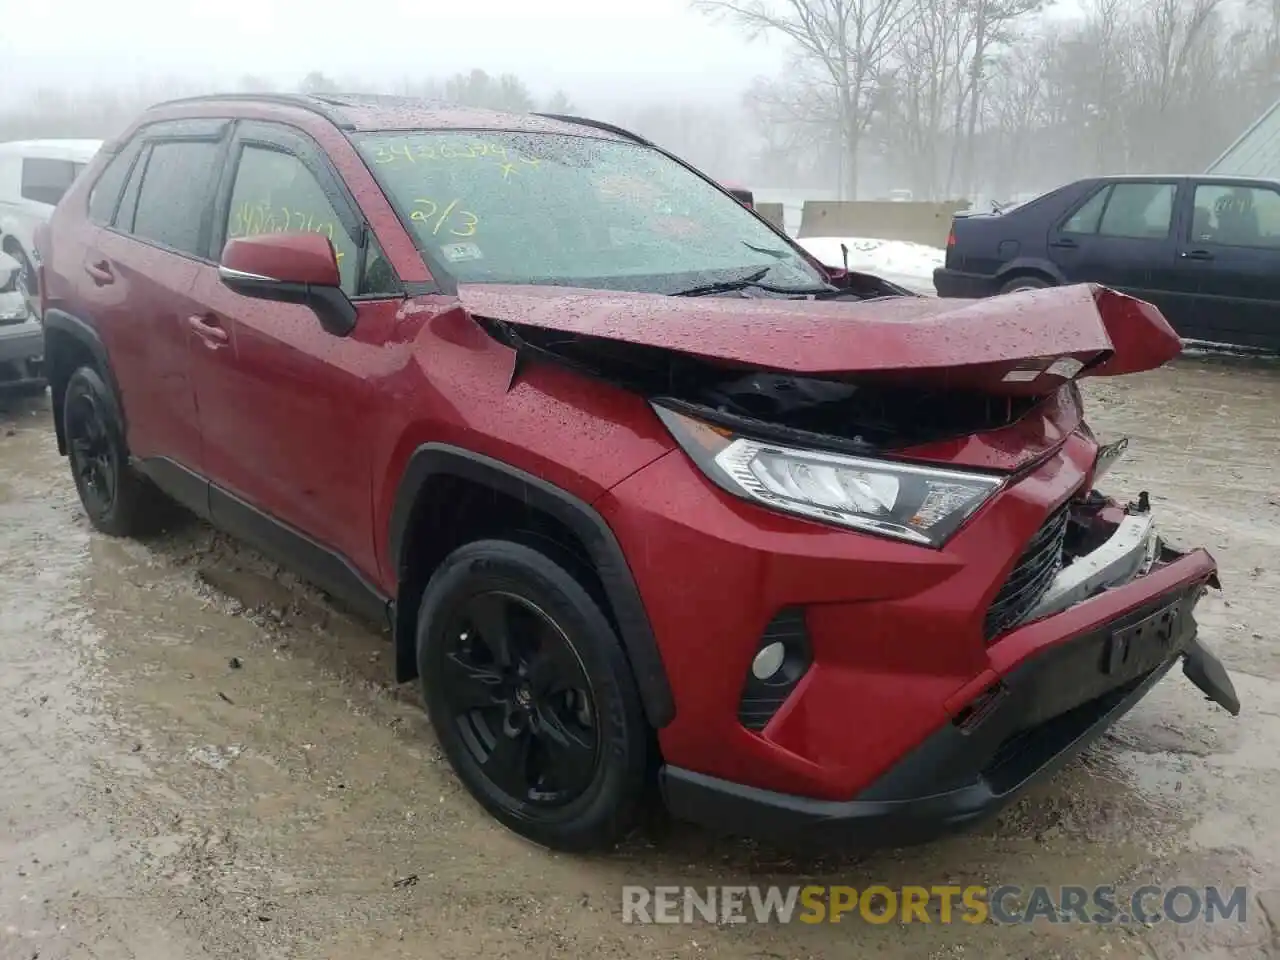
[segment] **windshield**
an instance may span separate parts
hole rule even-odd
[[[638,144],[575,136],[505,132],[452,131],[364,135],[356,145],[415,235],[418,246],[462,282],[563,285],[672,294],[695,286],[747,279],[778,288],[821,290],[825,280],[787,244],[733,198],[656,150]]]

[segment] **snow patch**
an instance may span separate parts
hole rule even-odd
[[[849,248],[849,268],[856,271],[875,274],[921,292],[933,292],[933,271],[944,264],[945,253],[943,249],[913,242],[856,237],[804,237],[795,241],[825,265],[839,267],[843,265],[842,243]]]

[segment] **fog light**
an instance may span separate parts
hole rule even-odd
[[[762,647],[755,657],[752,663],[752,674],[758,679],[763,681],[769,679],[779,672],[785,662],[786,650],[785,645],[779,642],[774,642]]]
[[[812,656],[802,607],[780,609],[764,629],[746,675],[738,709],[738,721],[748,730],[763,731],[795,689],[810,667]]]

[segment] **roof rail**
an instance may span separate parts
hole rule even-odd
[[[310,111],[322,117],[341,129],[353,131],[354,125],[327,107],[320,99],[304,94],[274,93],[219,93],[190,96],[155,103],[152,107],[161,107],[193,103],[228,101],[253,102],[263,102],[291,106]]]
[[[650,141],[622,127],[602,121],[570,115],[534,112],[533,116],[589,127],[606,131],[646,146],[653,146]]]

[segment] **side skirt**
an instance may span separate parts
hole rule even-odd
[[[172,498],[194,513],[230,535],[251,544],[266,555],[286,566],[363,617],[380,626],[392,624],[392,602],[344,557],[171,459],[159,457],[134,461],[135,467]]]

